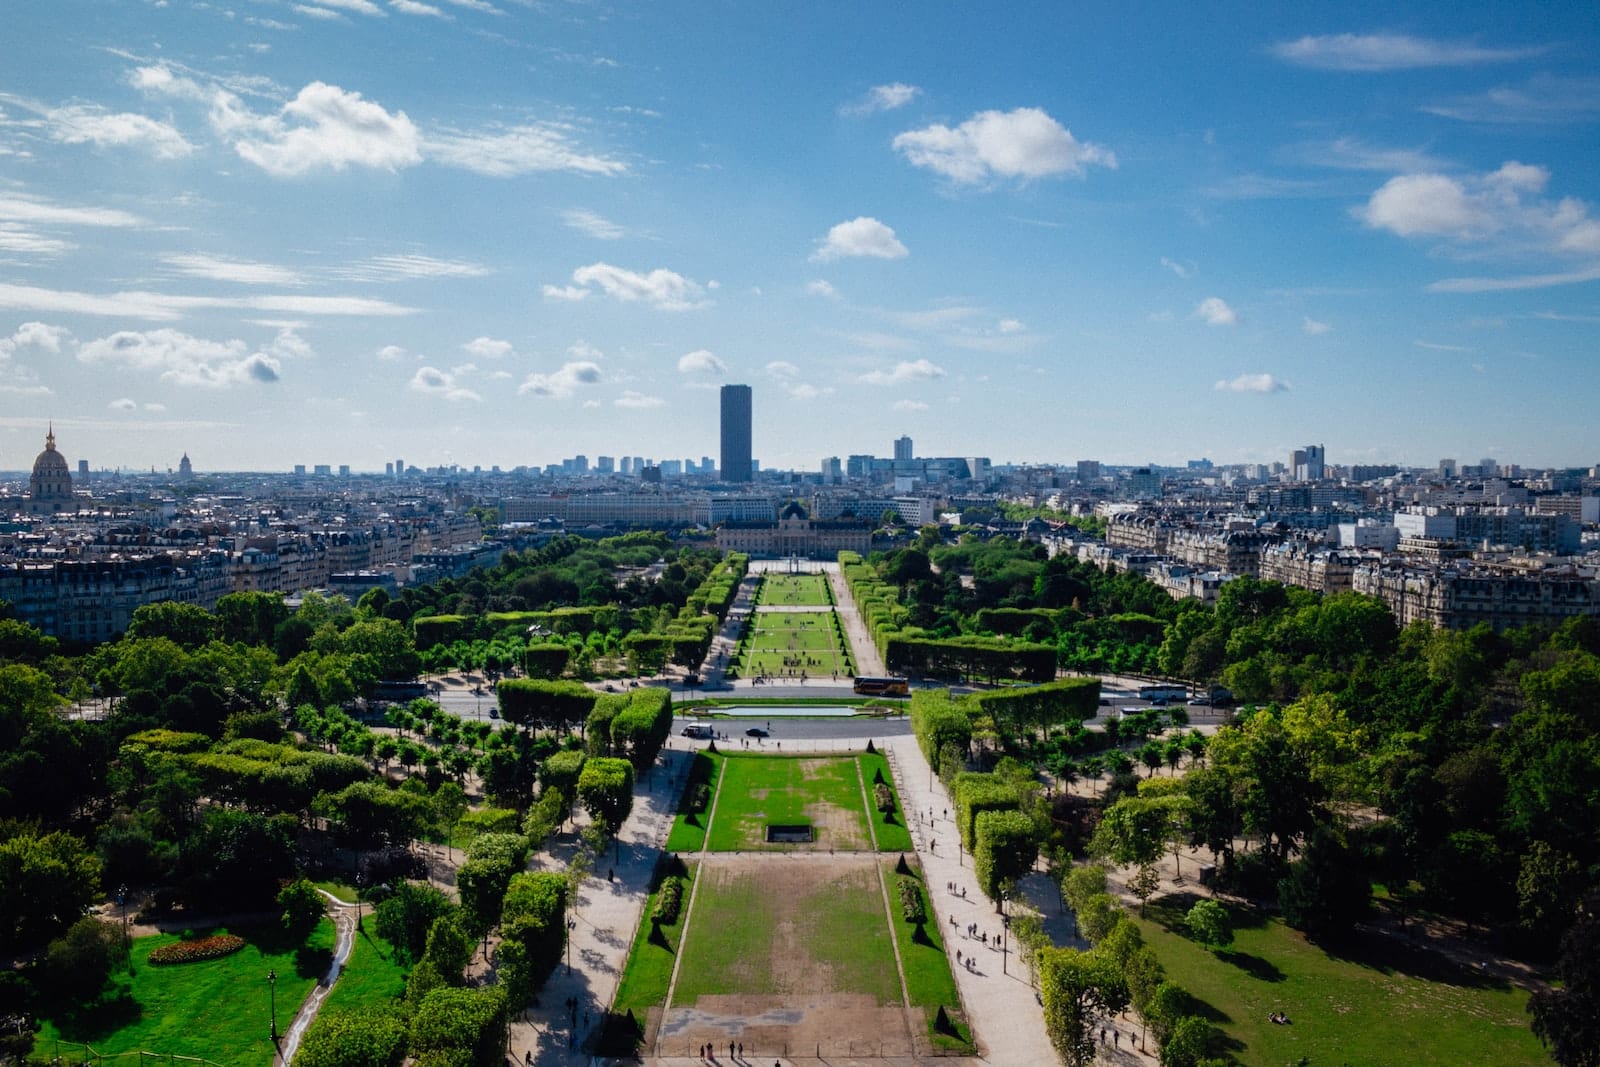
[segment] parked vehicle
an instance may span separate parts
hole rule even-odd
[[[690,723],[685,725],[681,732],[682,736],[693,738],[708,738],[712,736],[711,728],[707,724],[701,723]]]

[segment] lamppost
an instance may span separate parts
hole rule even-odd
[[[1008,947],[1007,942],[1007,936],[1009,929],[1010,919],[1010,915],[1003,915],[1002,946],[1002,964],[1003,974],[1008,973],[1006,969],[1006,961]]]
[[[566,960],[567,972],[570,976],[571,970],[570,955],[571,947],[572,933],[576,925],[576,920],[569,918],[566,923],[568,935],[566,941]]]
[[[276,975],[275,970],[269,970],[267,977],[269,982],[269,990],[271,1017],[271,1040],[276,1044],[278,1037],[276,1026],[275,1001],[275,991]]]
[[[129,934],[127,910],[127,898],[128,890],[126,884],[120,884],[116,893],[116,900],[122,912],[122,922],[124,938],[124,947],[130,975],[133,970],[131,955],[131,940]]]

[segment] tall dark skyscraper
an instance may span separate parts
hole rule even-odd
[[[748,482],[752,480],[752,390],[748,385],[724,385],[721,390],[720,431],[720,479],[726,482]]]

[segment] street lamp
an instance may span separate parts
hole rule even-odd
[[[572,933],[576,925],[576,920],[569,918],[566,923],[568,935],[566,941],[566,960],[567,972],[570,976],[571,970],[570,955],[571,947]]]
[[[1003,913],[1002,920],[1003,924],[1002,935],[1002,966],[1003,974],[1008,973],[1006,968],[1007,962],[1007,935],[1010,923],[1010,916]],[[1002,908],[1003,908],[1006,897],[1002,894]]]
[[[274,970],[269,970],[267,977],[269,982],[269,990],[271,1017],[271,1040],[276,1044],[278,1037],[276,1026],[275,1001],[275,985],[277,976]]]
[[[124,947],[130,975],[133,970],[131,954],[131,942],[128,925],[127,904],[128,890],[126,884],[120,884],[117,890],[116,899],[121,909],[124,940]]]

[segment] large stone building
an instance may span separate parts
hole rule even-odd
[[[865,556],[870,552],[872,527],[868,523],[839,521],[813,521],[797,501],[785,507],[777,523],[749,523],[731,522],[717,528],[716,543],[719,549],[745,553],[752,556],[774,558],[793,556],[823,559],[835,559],[840,551],[853,551]]]
[[[47,433],[44,451],[38,454],[32,469],[26,512],[36,515],[51,515],[76,508],[71,475],[66,458],[57,450],[52,425]]]

